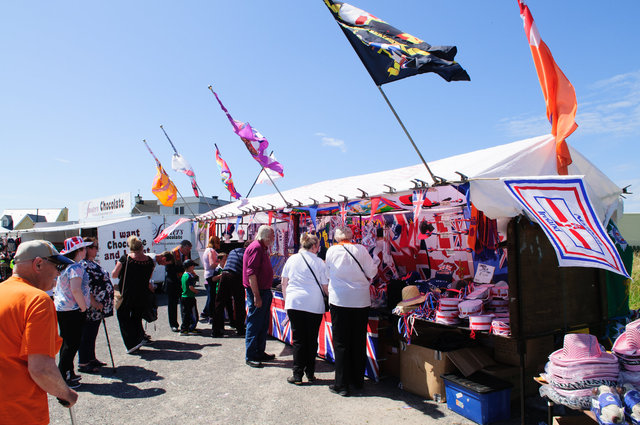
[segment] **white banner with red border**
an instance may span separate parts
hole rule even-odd
[[[545,176],[537,177],[504,178],[503,180],[509,193],[520,203],[530,217],[534,219],[542,228],[555,249],[560,267],[594,267],[608,270],[629,277],[629,276],[615,247],[597,217],[588,196],[583,180],[580,176]]]

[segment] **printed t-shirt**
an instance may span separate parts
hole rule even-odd
[[[49,415],[47,393],[34,382],[28,371],[28,355],[33,354],[43,354],[54,359],[61,346],[62,340],[58,335],[56,314],[54,304],[45,292],[30,285],[24,279],[14,276],[0,284],[0,356],[0,417],[2,424],[16,424],[49,423]]]
[[[79,262],[70,265],[64,270],[57,280],[54,299],[55,306],[57,311],[71,311],[80,309],[71,290],[70,280],[74,278],[82,278],[81,288],[85,301],[86,305],[90,307],[90,296],[89,277],[84,268],[83,263]]]

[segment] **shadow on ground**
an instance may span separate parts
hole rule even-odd
[[[113,380],[107,383],[83,383],[78,390],[80,392],[89,392],[96,395],[105,395],[117,398],[129,399],[154,397],[164,394],[167,390],[160,388],[153,388],[141,389],[132,384],[163,380],[164,378],[152,370],[137,366],[120,366],[114,370],[111,368],[103,368],[101,375]]]

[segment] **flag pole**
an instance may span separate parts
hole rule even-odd
[[[382,89],[381,85],[376,85],[386,102],[389,107],[402,128],[422,162],[426,168],[435,185],[439,182],[430,169],[427,163],[423,157],[419,149],[414,142],[414,141],[400,118],[383,90]]]
[[[191,213],[195,220],[197,217],[193,211],[190,206],[186,201],[179,190],[176,185],[176,190],[178,194],[185,204]],[[146,141],[146,139],[143,139],[143,142],[158,165],[162,164],[160,162],[155,155],[151,150]]]
[[[258,178],[259,180],[260,175],[264,170],[267,175],[268,173],[267,171],[266,173],[264,166],[262,166],[262,168],[260,172],[258,174],[253,183],[246,196],[246,198],[248,198],[252,190],[255,186],[257,183]],[[272,150],[269,156],[271,156],[272,153],[273,155],[273,150]]]
[[[199,191],[203,194],[205,201],[207,204],[209,208],[209,210],[213,210],[213,208],[208,201],[207,197],[206,196],[195,179],[194,177],[194,182]],[[159,125],[167,139],[171,145],[173,149],[175,154],[178,154],[177,150],[175,146],[169,137],[166,131],[164,130],[163,125]]]

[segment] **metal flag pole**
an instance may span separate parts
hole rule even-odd
[[[262,166],[262,168],[260,172],[258,174],[253,183],[246,196],[246,198],[248,198],[252,190],[255,186],[257,183],[258,178],[259,180],[260,175],[264,170],[267,175],[268,173],[267,171],[266,173],[264,166]],[[273,150],[272,150],[269,156],[271,156],[272,153],[273,155]]]
[[[108,346],[110,356],[112,365],[113,372],[116,373],[116,370],[112,353],[112,349],[110,344],[110,340],[108,334],[106,323],[105,319],[103,318],[102,322],[103,322],[105,334]]]
[[[197,217],[193,211],[190,206],[186,201],[179,190],[176,185],[176,190],[178,194],[185,204],[191,213],[195,220]],[[155,155],[151,150],[146,141],[146,139],[143,139],[143,142],[156,162],[158,166],[162,166],[160,162]]]
[[[169,137],[166,131],[164,130],[163,125],[159,125],[162,130],[165,136],[171,145],[173,149],[175,154],[178,154],[177,150],[171,139]],[[195,179],[194,177],[194,182],[198,190],[202,193],[205,200],[209,208],[209,210],[213,210],[213,208],[208,201],[207,197],[206,196]]]
[[[412,145],[430,175],[431,178],[435,184],[439,183],[442,179],[437,178],[432,172],[417,146],[400,118],[380,85],[376,85],[395,117],[401,126]]]

